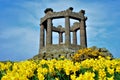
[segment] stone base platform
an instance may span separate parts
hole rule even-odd
[[[34,56],[33,59],[44,59],[49,60],[55,58],[59,58],[60,56],[64,56],[68,59],[71,59],[71,56],[80,49],[83,48],[79,45],[74,45],[72,44],[68,46],[64,44],[61,44],[57,45],[59,44],[55,45],[56,44],[48,46],[47,46],[41,49],[38,55]]]

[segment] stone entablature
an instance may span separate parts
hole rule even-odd
[[[42,48],[44,48],[48,46],[52,46],[53,45],[52,42],[52,32],[57,32],[59,35],[59,42],[58,46],[59,45],[62,43],[63,43],[63,33],[65,33],[65,45],[69,47],[69,46],[73,44],[76,45],[77,45],[77,31],[80,30],[80,43],[81,47],[85,48],[86,47],[87,47],[86,29],[86,25],[85,21],[87,20],[87,17],[83,16],[85,15],[85,11],[83,10],[78,11],[80,12],[73,12],[73,8],[71,6],[69,9],[62,11],[58,12],[54,12],[53,9],[49,8],[48,7],[45,11],[45,15],[42,19],[41,17],[40,28],[40,48],[39,53],[41,49],[42,51]],[[52,20],[54,19],[58,18],[57,19],[61,18],[65,18],[65,26],[62,26],[60,25],[56,27],[57,26],[53,26]],[[70,18],[74,19],[79,21],[80,22],[75,22],[71,27],[70,25]],[[70,35],[71,31],[73,34],[73,43],[71,43],[71,33]],[[45,31],[46,33],[46,39],[45,36]]]
[[[57,32],[65,32],[65,28],[64,28],[60,25],[56,27],[54,26],[52,27],[52,31]]]
[[[52,26],[52,31],[56,32],[60,32],[64,33],[65,32],[65,28],[62,26],[60,25],[56,27],[54,26]],[[80,23],[79,22],[75,22],[73,25],[73,26],[70,27],[70,32],[72,32],[76,31],[80,29],[80,24],[79,26]]]
[[[86,11],[82,10],[77,13],[78,12],[72,12],[73,8],[71,10],[71,6],[69,9],[63,11],[57,12],[52,12],[54,11],[50,8],[49,8],[45,10],[46,15],[42,18],[41,19],[41,24],[45,21],[50,18],[52,19],[61,18],[66,18],[64,17],[68,16],[73,19],[79,20],[87,18],[82,14],[85,14],[85,12]]]

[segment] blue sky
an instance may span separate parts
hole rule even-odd
[[[78,12],[82,9],[86,10],[86,14],[84,14],[88,17],[87,24],[87,33],[88,41],[87,39],[88,45],[88,47],[95,46],[100,47],[104,47],[108,49],[113,55],[114,57],[119,58],[120,58],[120,36],[119,38],[120,32],[120,17],[119,19],[120,13],[120,7],[119,9],[120,1],[118,0],[0,0],[0,61],[9,60],[14,61],[18,61],[27,59],[32,57],[37,54],[38,54],[39,44],[39,34],[40,28],[39,26],[40,22],[40,18],[44,16],[44,10],[47,8],[53,8],[54,11],[60,11],[70,8],[68,7],[72,7],[74,8],[73,12]],[[53,21],[54,25],[56,25],[59,23],[63,24],[64,22],[64,20],[60,19],[62,20]],[[59,37],[55,34],[54,35],[54,43],[57,43],[57,40],[55,38]]]

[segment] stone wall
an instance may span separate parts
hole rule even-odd
[[[70,46],[66,46],[65,44],[56,45],[58,44],[49,46],[46,47],[41,49],[40,53],[38,55],[34,56],[33,60],[34,59],[45,59],[49,60],[47,59],[59,58],[60,56],[64,56],[68,59],[71,59],[71,57],[75,52],[81,48],[81,46],[79,45],[75,45],[71,44]]]

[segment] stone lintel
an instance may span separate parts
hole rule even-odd
[[[70,31],[72,32],[76,31],[80,29],[80,23],[79,22],[75,22],[71,28]]]
[[[62,28],[61,26],[61,28],[53,26],[52,29],[52,31],[57,32],[65,32],[65,28]]]
[[[61,18],[65,18],[65,16],[68,16],[73,19],[77,20],[81,20],[83,17],[83,15],[79,13],[75,12],[63,11],[59,12],[52,12],[51,14],[47,14],[42,18],[41,19],[41,24],[49,18],[56,19]]]
[[[63,32],[64,33],[65,32],[65,28],[61,27],[58,26],[58,27],[53,26],[52,29],[52,31],[57,32]],[[76,31],[80,29],[80,25],[79,24],[81,23],[77,23],[77,24],[70,27],[70,32],[72,32]]]

